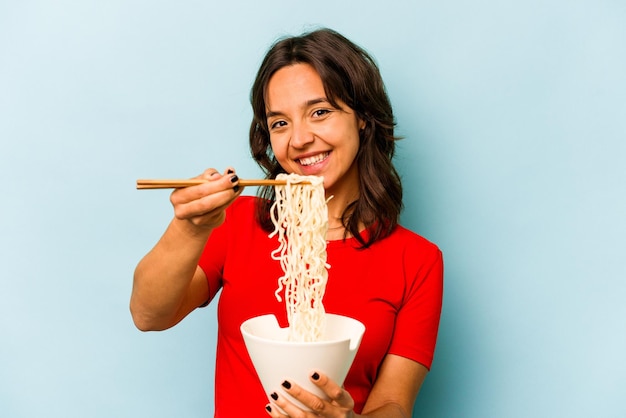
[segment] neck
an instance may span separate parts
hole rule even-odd
[[[334,196],[327,202],[328,212],[328,216],[329,230],[343,228],[344,226],[342,222],[343,215],[345,211],[349,204],[358,199],[358,195],[351,199],[343,198]]]
[[[345,228],[342,222],[342,216],[343,212],[347,206],[347,204],[343,205],[333,205],[329,204],[334,200],[334,196],[328,203],[328,228],[326,236],[326,240],[338,240],[344,238]]]
[[[348,172],[333,184],[330,188],[326,189],[326,194],[328,213],[329,230],[342,230],[344,227],[342,220],[346,208],[352,203],[358,200],[360,195],[358,169],[355,162]]]

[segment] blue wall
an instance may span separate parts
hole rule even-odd
[[[396,110],[401,141],[397,161],[406,189],[404,224],[441,245],[446,257],[446,293],[437,355],[417,403],[415,417],[626,417],[623,395],[626,391],[626,269],[624,263],[626,224],[626,78],[626,3],[620,0],[488,1],[315,1],[214,2],[204,1],[26,1],[0,1],[0,163],[0,415],[4,417],[206,417],[212,414],[215,307],[196,313],[170,332],[143,334],[134,329],[127,308],[134,266],[160,235],[171,215],[167,191],[135,191],[134,180],[144,177],[191,177],[209,166],[235,165],[242,177],[259,175],[246,149],[249,87],[264,51],[277,36],[321,25],[333,27],[367,48],[378,59]]]

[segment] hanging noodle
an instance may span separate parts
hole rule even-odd
[[[271,253],[272,258],[279,261],[284,274],[278,281],[278,288],[275,293],[277,300],[282,301],[280,294],[283,289],[289,324],[289,340],[303,342],[316,341],[320,339],[324,326],[325,311],[322,302],[328,276],[326,258],[326,233],[328,229],[328,215],[322,177],[280,174],[276,178],[286,180],[287,185],[275,186],[276,198],[271,210],[272,221],[275,228],[270,237],[278,235],[279,247]],[[297,185],[303,182],[311,182],[310,186]]]

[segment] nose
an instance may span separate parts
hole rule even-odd
[[[306,123],[296,123],[291,126],[293,126],[290,144],[293,148],[300,149],[304,148],[308,145],[314,142],[314,134],[310,126]]]

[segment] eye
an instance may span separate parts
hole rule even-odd
[[[272,122],[270,125],[270,129],[272,129],[272,130],[280,128],[285,126],[288,124],[283,120],[277,120],[279,121]]]
[[[326,109],[318,109],[313,112],[313,117],[320,118],[325,116],[330,113],[330,110]]]

